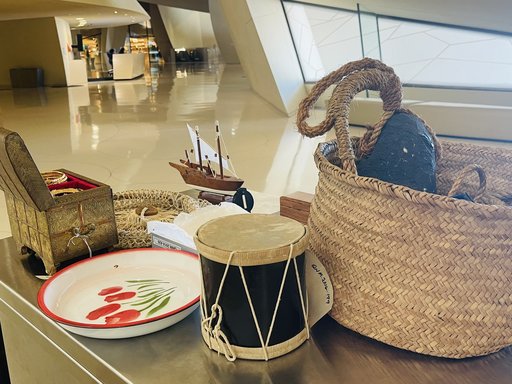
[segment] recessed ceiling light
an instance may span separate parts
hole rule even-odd
[[[117,12],[119,11],[114,11],[115,14],[119,13]]]

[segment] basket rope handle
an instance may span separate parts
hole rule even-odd
[[[364,90],[376,90],[380,91],[380,96],[383,101],[383,113],[379,121],[360,141],[360,149],[367,153],[373,148],[385,123],[401,106],[401,88],[399,78],[392,72],[391,72],[374,68],[357,72],[345,77],[343,81],[336,86],[332,94],[329,104],[329,109],[336,109],[338,113],[334,125],[338,146],[338,154],[344,169],[354,174],[358,174],[355,163],[356,158],[350,137],[349,128],[349,120],[350,104],[356,94]]]
[[[343,169],[357,175],[355,161],[356,157],[351,143],[349,131],[349,118],[350,104],[356,94],[364,90],[375,90],[380,92],[380,97],[383,102],[383,113],[380,119],[362,138],[356,151],[358,156],[363,156],[369,154],[373,148],[385,123],[397,111],[401,111],[414,114],[413,112],[401,107],[402,93],[400,80],[391,68],[377,60],[365,58],[361,60],[349,63],[332,72],[315,84],[310,93],[300,104],[297,114],[297,124],[299,132],[309,137],[313,137],[326,133],[334,126],[338,145],[338,150]],[[306,123],[310,110],[324,91],[333,84],[337,84],[329,101],[325,119],[319,124],[312,127]],[[436,156],[440,158],[441,148],[432,129],[422,120],[432,137],[436,150]]]
[[[381,62],[370,58],[364,58],[362,60],[351,62],[330,73],[315,84],[308,96],[301,101],[297,114],[297,125],[301,133],[309,137],[319,136],[330,130],[334,125],[339,109],[337,105],[333,104],[332,99],[327,110],[326,118],[319,124],[315,126],[309,126],[306,121],[310,115],[310,111],[319,98],[331,85],[340,83],[348,75],[356,72],[376,68],[380,69],[381,71],[394,73],[392,69]],[[391,108],[393,110],[399,107],[401,102],[401,95],[397,105],[392,105]],[[388,109],[385,106],[384,110]]]
[[[448,196],[451,196],[461,192],[461,187],[464,181],[471,173],[476,172],[479,177],[479,186],[473,198],[474,201],[480,199],[483,195],[486,189],[486,174],[483,168],[476,164],[471,164],[463,168],[459,173],[454,181],[452,186],[449,192],[448,191]]]

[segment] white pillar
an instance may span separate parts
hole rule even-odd
[[[209,8],[212,25],[221,55],[224,63],[229,64],[240,64],[240,62],[231,34],[229,27],[223,11],[218,0],[209,0]]]
[[[241,1],[225,0],[210,0],[210,7],[214,6],[216,10],[221,10],[227,23],[242,66],[254,91],[281,111],[291,116],[296,112],[299,102],[307,95],[302,75],[286,20],[283,8],[279,0],[245,0]]]

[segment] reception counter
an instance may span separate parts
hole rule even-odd
[[[145,54],[141,53],[126,53],[122,54],[113,54],[113,79],[115,80],[132,79],[140,76],[144,74],[145,66]]]
[[[206,347],[200,335],[200,315],[198,310],[176,325],[152,334],[129,339],[113,340],[92,339],[71,334],[41,313],[37,306],[37,294],[42,282],[36,278],[28,268],[28,257],[17,254],[12,237],[0,241],[0,321],[12,383],[81,383],[224,383],[284,383],[289,384],[312,383],[355,383],[360,384],[439,383],[462,384],[478,383],[507,384],[512,381],[512,349],[508,348],[486,357],[456,360],[429,357],[397,349],[361,336],[339,325],[329,317],[325,317],[313,327],[310,340],[288,355],[266,362],[237,360],[232,363]],[[0,378],[1,383],[8,382]]]

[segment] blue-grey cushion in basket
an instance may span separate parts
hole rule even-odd
[[[436,180],[435,173],[436,167],[435,148],[430,134],[422,121],[415,116],[404,112],[397,112],[387,121],[383,128],[372,152],[366,157],[356,161],[358,175],[372,177],[395,184],[403,185],[417,190],[436,193]]]

